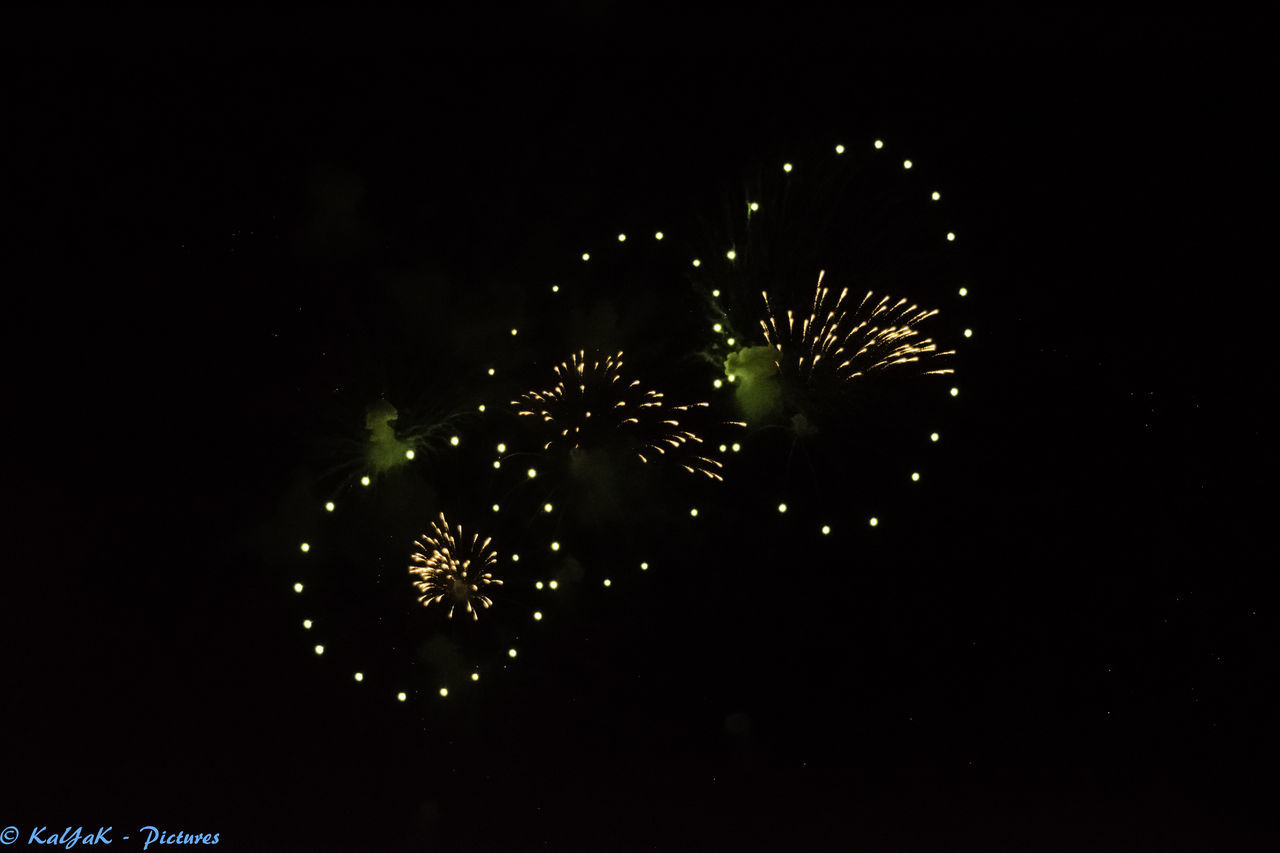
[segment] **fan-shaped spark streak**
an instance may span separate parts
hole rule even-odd
[[[777,352],[775,359],[780,372],[791,370],[803,381],[811,381],[819,370],[829,371],[841,381],[848,381],[902,364],[917,363],[955,354],[955,350],[939,352],[935,343],[916,328],[917,324],[937,314],[937,310],[924,310],[904,299],[891,303],[891,297],[885,296],[873,303],[874,294],[868,291],[856,308],[846,307],[848,288],[843,289],[831,305],[832,291],[822,286],[823,273],[820,273],[809,315],[798,321],[793,310],[786,310],[785,322],[771,303],[767,292],[762,292],[768,316],[760,321],[766,340]],[[923,375],[955,373],[953,369],[940,367],[923,371]]]

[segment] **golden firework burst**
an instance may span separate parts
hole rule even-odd
[[[472,534],[468,542],[460,524],[453,530],[442,512],[438,521],[432,521],[431,532],[415,540],[415,551],[411,556],[410,575],[414,577],[413,584],[421,594],[417,600],[424,606],[448,601],[448,618],[452,617],[455,608],[462,605],[476,620],[478,616],[477,605],[487,608],[493,603],[486,593],[489,586],[502,586],[502,581],[494,578],[488,570],[497,562],[497,554],[491,547],[491,538],[480,539],[479,534]]]
[[[722,463],[696,452],[703,439],[681,422],[681,417],[694,410],[709,408],[708,402],[676,405],[668,403],[661,392],[643,388],[638,378],[628,381],[622,376],[623,354],[588,357],[585,351],[580,351],[554,368],[556,383],[549,389],[528,391],[512,403],[518,415],[538,419],[549,434],[542,449],[549,451],[557,446],[570,452],[612,443],[621,438],[643,463],[653,457],[669,455],[686,470],[721,482]]]

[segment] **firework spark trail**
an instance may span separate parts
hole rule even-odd
[[[820,273],[809,316],[798,322],[793,311],[788,310],[784,327],[766,292],[762,292],[768,317],[760,321],[766,340],[779,353],[775,358],[780,372],[792,360],[799,379],[810,381],[820,365],[827,366],[840,381],[847,381],[898,365],[955,354],[955,350],[939,352],[933,340],[922,336],[915,325],[937,314],[937,310],[924,310],[902,298],[890,305],[890,297],[884,296],[870,308],[873,293],[869,291],[852,313],[844,307],[849,288],[843,289],[829,308],[831,291],[821,285],[824,273]],[[955,373],[950,367],[924,370],[923,375]]]
[[[544,451],[560,444],[573,452],[625,429],[638,459],[647,463],[651,457],[670,455],[687,471],[721,482],[723,463],[696,453],[696,446],[704,443],[701,437],[681,424],[678,415],[709,407],[707,402],[682,405],[669,405],[661,392],[642,388],[639,380],[625,381],[621,375],[623,352],[601,358],[588,359],[584,351],[579,351],[554,369],[557,381],[552,389],[527,392],[513,403],[518,415],[538,418],[554,432],[544,446]],[[598,417],[602,413],[613,417]]]
[[[501,586],[503,581],[493,578],[488,569],[497,561],[497,553],[489,547],[493,539],[487,538],[481,543],[478,534],[473,534],[469,543],[465,538],[461,524],[456,526],[456,536],[442,512],[438,522],[432,522],[432,532],[421,536],[415,543],[416,552],[411,555],[410,574],[418,579],[411,581],[421,594],[418,600],[424,607],[449,599],[448,618],[452,617],[455,607],[462,604],[475,620],[479,616],[473,602],[487,608],[493,604],[484,591],[490,586]]]

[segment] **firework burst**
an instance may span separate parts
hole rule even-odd
[[[489,586],[501,586],[503,581],[493,578],[489,570],[497,560],[497,553],[490,548],[491,537],[481,541],[478,534],[473,534],[468,542],[459,523],[453,531],[442,512],[437,522],[432,522],[432,532],[421,536],[415,543],[416,552],[411,555],[410,575],[414,577],[413,584],[421,594],[417,600],[424,606],[448,601],[449,606],[448,617],[452,617],[455,607],[464,606],[474,619],[478,619],[477,605],[487,608],[493,603],[486,593]]]
[[[709,408],[708,402],[677,405],[668,403],[661,392],[643,388],[639,380],[626,380],[621,373],[623,352],[608,356],[588,358],[586,351],[580,351],[554,368],[556,383],[551,389],[528,391],[512,403],[518,415],[538,420],[549,435],[542,449],[549,451],[558,448],[573,453],[596,447],[621,445],[629,449],[643,462],[668,455],[687,471],[721,482],[723,464],[702,454],[698,450],[705,441],[680,421],[693,410]]]
[[[823,286],[820,272],[808,316],[798,320],[793,310],[776,311],[765,291],[763,295],[768,317],[760,321],[766,341],[775,351],[774,360],[780,374],[810,385],[828,381],[845,383],[904,364],[921,364],[931,368],[921,371],[925,375],[954,373],[951,367],[930,367],[936,358],[954,355],[954,351],[939,352],[933,340],[923,336],[916,325],[937,314],[937,310],[924,310],[902,298],[893,303],[888,295],[876,300],[870,290],[855,308],[847,298],[850,291],[846,287],[832,300],[833,291]]]

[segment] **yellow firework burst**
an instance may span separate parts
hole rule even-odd
[[[888,295],[877,300],[870,290],[855,308],[847,299],[849,291],[846,287],[832,300],[833,292],[821,284],[824,274],[820,273],[810,310],[805,318],[798,319],[792,309],[782,313],[775,311],[767,292],[762,293],[768,317],[760,321],[768,344],[774,348],[776,364],[780,373],[810,384],[822,375],[846,382],[902,364],[931,362],[938,357],[954,355],[954,350],[941,352],[930,338],[924,337],[916,325],[937,314],[937,310],[924,310],[902,298],[893,303]],[[953,368],[939,367],[921,371],[925,374],[952,374]]]
[[[720,481],[723,464],[696,451],[704,440],[681,422],[681,418],[693,410],[709,408],[708,402],[677,405],[668,403],[661,392],[643,388],[638,379],[627,380],[622,376],[623,353],[588,357],[585,351],[580,351],[554,368],[556,383],[550,389],[529,391],[512,403],[518,415],[537,419],[549,435],[542,449],[549,451],[558,447],[571,453],[595,447],[615,445],[620,441],[643,462],[659,456],[670,456],[687,471]]]
[[[453,531],[442,512],[437,523],[433,521],[431,533],[422,535],[416,542],[409,569],[414,585],[420,593],[418,600],[424,606],[447,602],[449,606],[448,617],[452,617],[455,607],[462,606],[477,620],[478,616],[477,605],[488,609],[492,603],[486,593],[489,586],[501,586],[503,581],[493,578],[489,570],[497,559],[497,553],[490,548],[491,537],[481,541],[478,534],[473,534],[468,542],[459,523]]]

